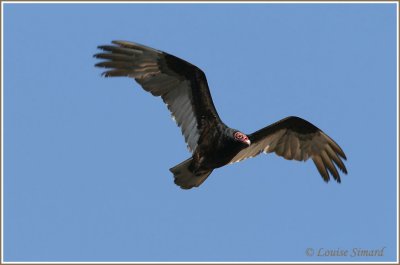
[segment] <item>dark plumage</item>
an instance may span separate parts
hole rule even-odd
[[[189,189],[201,185],[214,169],[255,156],[262,152],[269,153],[273,152],[289,160],[305,161],[311,157],[323,179],[328,182],[331,175],[337,182],[341,182],[337,167],[347,175],[347,171],[342,159],[346,160],[346,156],[338,144],[318,128],[309,122],[297,117],[288,117],[251,134],[246,135],[235,129],[227,127],[220,118],[213,103],[205,75],[199,68],[175,56],[135,43],[124,41],[113,41],[113,45],[98,46],[105,52],[94,55],[97,58],[106,60],[96,64],[97,67],[102,67],[110,69],[102,74],[107,77],[125,76],[133,78],[147,91],[156,96],[161,96],[181,130],[189,149],[192,153],[192,157],[170,169],[174,176],[176,184],[185,189]]]

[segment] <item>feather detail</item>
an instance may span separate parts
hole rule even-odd
[[[104,45],[97,47],[105,52],[95,54],[94,57],[105,60],[96,64],[95,66],[110,69],[102,74],[107,77],[127,76],[133,78],[147,91],[156,96],[161,96],[168,109],[170,110],[172,119],[181,127],[182,133],[190,150],[194,151],[197,147],[198,141],[202,131],[211,129],[202,127],[205,125],[212,126],[221,122],[214,106],[212,100],[204,73],[197,67],[185,61],[174,56],[140,44],[126,41],[113,41],[113,45]],[[203,124],[198,124],[201,116],[209,121]]]

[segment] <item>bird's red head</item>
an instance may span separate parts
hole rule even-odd
[[[240,142],[244,143],[248,145],[252,144],[251,143],[247,135],[244,134],[238,131],[236,132],[235,132],[233,136],[235,140],[239,141]]]

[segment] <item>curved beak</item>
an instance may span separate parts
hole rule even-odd
[[[251,141],[248,139],[247,138],[244,142],[249,146],[251,145]]]

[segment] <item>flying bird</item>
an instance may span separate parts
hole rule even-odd
[[[339,145],[321,130],[309,122],[301,118],[293,116],[285,118],[255,132],[247,135],[239,130],[228,127],[220,118],[214,105],[204,72],[194,65],[173,55],[136,43],[125,41],[112,41],[112,45],[97,46],[103,51],[93,56],[104,60],[94,65],[108,69],[102,74],[106,77],[120,77],[124,76],[134,78],[143,88],[154,96],[161,97],[181,130],[192,156],[169,170],[174,174],[174,182],[182,188],[187,189],[200,186],[204,182],[214,169],[249,158],[256,156],[261,153],[273,153],[289,160],[305,161],[311,158],[325,182],[330,181],[330,175],[340,184],[341,179],[337,168],[347,175],[347,170],[342,159],[346,160],[345,154]]]

